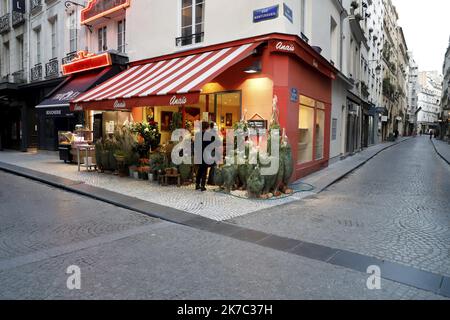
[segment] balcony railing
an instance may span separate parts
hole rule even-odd
[[[10,23],[10,14],[7,14],[0,17],[0,34],[3,34],[10,31],[11,28]]]
[[[30,0],[30,9],[32,13],[39,11],[42,9],[42,0]]]
[[[45,70],[46,78],[54,78],[59,76],[59,62],[57,58],[52,58],[45,66]]]
[[[42,79],[42,69],[43,71],[42,64],[40,63],[38,64],[37,64],[32,68],[31,69],[31,81],[38,81]]]
[[[13,11],[12,14],[12,26],[15,27],[19,26],[25,22],[25,18],[24,14],[17,12]]]
[[[62,58],[62,65],[63,65],[67,64],[71,62],[78,56],[76,51],[72,52],[71,52],[66,55],[66,57]]]
[[[26,82],[26,78],[25,75],[24,70],[20,70],[18,71],[17,71],[12,74],[13,78],[13,82],[17,84],[24,83]]]
[[[193,34],[192,35],[180,37],[176,38],[176,45],[177,47],[182,46],[190,45],[203,42],[204,38],[204,32],[201,33]]]
[[[10,81],[10,75],[8,74],[3,74],[5,75],[1,75],[0,78],[0,83],[9,83]]]

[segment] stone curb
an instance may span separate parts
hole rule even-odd
[[[432,144],[434,149],[439,156],[449,165],[450,165],[450,160],[448,160],[445,156],[444,157],[441,153],[436,146],[436,145],[433,140],[432,138],[431,140]]]
[[[343,173],[336,178],[334,179],[324,187],[317,189],[316,195],[317,194],[321,193],[330,187],[343,179],[355,171],[363,166],[368,162],[384,151],[404,142],[408,141],[413,138],[409,137],[402,140],[389,145],[376,152],[376,153],[362,161],[362,162],[358,164],[352,168],[343,172]]]

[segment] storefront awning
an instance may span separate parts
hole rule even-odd
[[[205,52],[169,59],[157,60],[144,64],[134,66],[77,98],[71,104],[71,110],[81,110],[86,109],[105,110],[129,109],[133,107],[163,105],[183,105],[197,102],[202,87],[227,69],[250,55],[261,42],[254,42],[237,46],[224,48],[219,50]]]
[[[68,78],[60,85],[56,89],[52,91],[46,99],[36,106],[36,109],[69,107],[71,101],[103,81],[114,75],[119,71],[114,67],[108,67],[104,69],[76,75],[74,75]]]

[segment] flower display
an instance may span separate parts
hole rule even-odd
[[[154,121],[151,121],[147,123],[136,123],[131,126],[131,131],[139,136],[141,142],[137,144],[136,150],[142,157],[147,156],[150,149],[156,149],[159,145],[161,137],[158,126],[158,123]]]

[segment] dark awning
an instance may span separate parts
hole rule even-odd
[[[98,70],[74,75],[68,78],[60,85],[48,95],[46,99],[36,106],[37,109],[48,108],[69,107],[71,101],[85,92],[107,80],[121,71],[119,67],[111,66],[103,69],[99,71]]]

